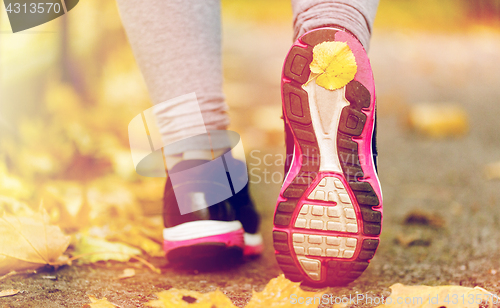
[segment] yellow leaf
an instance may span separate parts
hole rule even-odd
[[[18,199],[28,199],[31,193],[30,190],[31,187],[20,178],[13,175],[10,175],[5,164],[0,163],[0,194]]]
[[[311,76],[310,80],[316,78],[316,83],[320,86],[330,90],[340,89],[349,83],[354,77],[357,71],[357,64],[353,53],[349,46],[344,42],[328,41],[316,45],[313,49],[313,60],[310,65],[311,72]]]
[[[121,243],[113,242],[109,242],[104,239],[85,235],[81,235],[79,240],[75,247],[74,255],[86,255],[79,259],[80,262],[89,263],[100,261],[114,260],[124,262],[129,261],[131,256],[142,254],[140,250]]]
[[[485,174],[487,179],[490,180],[495,180],[493,179],[499,180],[500,178],[500,161],[498,161],[494,163],[491,163],[485,166],[484,171]]]
[[[92,295],[88,295],[91,302],[90,304],[87,304],[82,307],[83,308],[113,308],[117,306],[113,304],[108,301],[105,297],[101,299],[97,299],[96,297]]]
[[[487,291],[479,287],[472,288],[459,286],[438,286],[434,287],[426,286],[406,286],[398,283],[391,286],[392,293],[389,298],[384,299],[384,304],[376,307],[381,308],[437,308],[441,307],[454,308],[479,308],[484,303],[489,302],[490,306],[494,302],[498,302],[498,297]]]
[[[253,295],[249,303],[245,306],[246,308],[269,307],[316,307],[319,305],[322,294],[322,292],[313,292],[305,291],[300,288],[300,283],[294,283],[284,277],[284,275],[281,275],[269,281],[265,288],[262,292],[257,292],[253,291]]]
[[[20,292],[18,291],[20,290],[11,289],[7,289],[9,290],[4,290],[0,291],[0,297],[5,297],[14,295]]]
[[[130,224],[126,224],[128,225],[122,226],[121,232],[119,229],[106,237],[107,240],[120,242],[125,243],[134,247],[142,249],[146,253],[151,256],[162,257],[164,256],[162,245],[158,243],[143,235],[139,227]],[[161,234],[161,231],[158,232]]]
[[[123,273],[117,277],[115,278],[118,279],[122,279],[129,278],[135,276],[135,269],[131,268],[127,268],[125,269],[124,269]]]
[[[0,194],[0,213],[3,212],[16,216],[33,216],[35,213],[27,204],[20,201],[15,198],[4,196]]]
[[[300,288],[300,283],[294,283],[285,278],[283,274],[269,281],[265,288],[262,292],[253,292],[253,296],[245,308],[276,307],[317,307],[321,301],[322,292],[313,292],[305,291]],[[222,308],[227,307],[231,308],[235,307],[229,298],[227,297],[218,288],[215,292],[204,293],[188,290],[181,290],[173,288],[156,294],[159,299],[151,301],[145,304],[146,306],[159,308],[166,307],[178,307],[209,308],[213,307]],[[344,307],[337,305],[333,307]]]
[[[228,297],[227,297],[218,289],[212,292],[206,293],[201,293],[189,290],[181,290],[173,288],[156,294],[159,299],[150,301],[144,306],[161,308],[166,307],[176,307],[180,308],[184,307],[195,308],[209,308],[213,307],[222,308],[236,308]]]
[[[34,269],[57,260],[60,255],[65,251],[68,246],[70,241],[70,237],[63,234],[58,226],[48,225],[48,216],[45,214],[37,214],[32,217],[20,217],[4,214],[0,219],[0,258],[0,274],[27,269]]]
[[[445,103],[441,104],[429,103],[421,103],[411,107],[409,114],[409,121],[410,127],[420,133],[436,138],[441,138],[451,136],[464,136],[469,130],[468,116],[463,107],[455,104]]]
[[[89,225],[89,217],[90,209],[87,198],[87,188],[80,183],[73,181],[55,181],[49,183],[43,187],[42,194],[43,206],[48,212],[53,223],[57,223],[62,229],[68,232],[74,232]]]

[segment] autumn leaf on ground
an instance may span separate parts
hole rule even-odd
[[[17,200],[22,199],[28,199],[30,195],[30,190],[31,186],[26,183],[20,177],[9,174],[6,164],[0,161],[0,194],[7,197],[11,197],[17,199]]]
[[[491,163],[485,166],[484,171],[485,174],[487,179],[490,180],[495,180],[493,179],[499,180],[500,178],[500,161],[493,163]]]
[[[80,235],[80,237],[75,245],[75,250],[72,255],[82,255],[82,257],[78,260],[83,263],[90,263],[100,261],[114,260],[124,262],[130,261],[131,256],[142,254],[140,250],[122,243],[114,242],[109,242],[101,238],[84,235]]]
[[[408,121],[409,125],[413,130],[433,138],[456,137],[464,136],[469,130],[469,123],[467,113],[463,107],[457,104],[447,103],[421,103],[413,106],[411,108],[408,115]]]
[[[156,257],[164,257],[165,254],[162,248],[162,245],[152,240],[144,235],[141,231],[139,227],[131,224],[128,224],[121,228],[121,231],[116,231],[106,237],[107,240],[121,242],[132,246],[141,249],[149,255]],[[161,230],[157,233],[161,234]]]
[[[381,308],[437,308],[441,307],[452,308],[475,308],[484,307],[485,302],[490,302],[488,307],[492,307],[493,302],[497,303],[499,298],[486,290],[479,287],[472,288],[459,286],[438,286],[434,287],[426,286],[406,286],[398,283],[391,286],[392,294],[384,300],[384,304],[376,307]]]
[[[128,268],[124,269],[123,273],[114,279],[122,279],[129,278],[135,276],[135,269],[131,268]]]
[[[0,194],[0,213],[5,212],[3,213],[10,214],[16,216],[33,216],[35,213],[35,211],[25,203],[18,200],[18,199],[11,197],[4,196]]]
[[[14,295],[20,292],[18,291],[20,290],[11,289],[7,289],[9,290],[4,290],[0,291],[0,297],[5,297]]]
[[[161,308],[166,307],[176,307],[183,308],[181,307],[196,308],[209,308],[213,307],[222,308],[236,308],[228,297],[218,289],[212,292],[206,293],[201,293],[189,290],[181,290],[173,288],[168,290],[157,293],[158,300],[152,300],[145,304],[144,306]]]
[[[92,295],[88,295],[91,302],[90,304],[87,304],[82,307],[83,308],[112,308],[117,307],[117,306],[109,302],[105,297],[101,299],[97,299],[96,297]]]
[[[245,307],[247,308],[270,307],[317,307],[320,301],[323,292],[313,292],[305,291],[300,288],[300,283],[294,283],[284,277],[284,275],[281,275],[269,281],[265,288],[262,292],[256,292],[254,291],[251,299]],[[317,301],[315,306],[314,297]]]
[[[313,60],[310,65],[311,75],[310,79],[308,82],[315,78],[318,85],[329,90],[335,90],[343,87],[353,80],[357,70],[357,64],[353,53],[349,46],[344,42],[328,41],[316,45],[313,49]]]
[[[43,214],[37,214],[31,217],[20,217],[4,214],[0,217],[0,256],[0,274],[4,274],[11,271],[18,271],[28,269],[35,269],[44,265],[53,263],[59,258],[69,245],[70,237],[63,234],[59,227],[48,224],[49,218],[45,213]]]
[[[323,292],[315,292],[305,291],[300,288],[300,283],[294,283],[284,277],[284,274],[269,281],[265,288],[262,292],[253,292],[252,298],[245,307],[247,308],[270,307],[318,307]],[[173,288],[156,294],[159,299],[148,302],[145,306],[162,308],[163,307],[190,307],[194,308],[199,307],[209,308],[214,307],[222,308],[227,307],[231,308],[235,307],[229,298],[219,290],[207,293],[201,293],[189,290],[181,290]]]

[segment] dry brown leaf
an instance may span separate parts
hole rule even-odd
[[[106,299],[105,297],[101,299],[97,299],[96,297],[92,295],[88,295],[89,298],[91,302],[92,303],[84,305],[82,308],[111,308],[118,307],[114,304],[113,304]]]
[[[5,214],[0,217],[0,248],[0,274],[27,269],[34,269],[46,264],[50,264],[56,261],[61,254],[65,251],[68,246],[70,241],[70,237],[63,234],[59,227],[48,224],[49,217],[45,214],[37,214],[32,217],[18,217]]]
[[[400,233],[396,236],[395,241],[397,243],[404,247],[415,246],[428,246],[430,245],[432,241],[430,237],[426,237],[422,232],[415,232],[410,234],[406,233]]]
[[[438,286],[434,287],[428,286],[406,286],[398,283],[391,286],[392,293],[389,298],[383,299],[384,303],[377,308],[438,308],[442,307],[451,308],[480,308],[484,303],[489,302],[489,307],[492,307],[493,302],[497,303],[500,300],[495,295],[479,287],[472,288],[459,286]]]
[[[21,290],[11,289],[7,289],[9,290],[4,290],[0,291],[0,297],[5,297],[14,295],[19,293],[20,291]]]
[[[437,213],[433,213],[419,209],[417,209],[407,213],[404,219],[404,223],[407,224],[425,225],[437,228],[443,228],[446,224],[446,222],[442,216]]]

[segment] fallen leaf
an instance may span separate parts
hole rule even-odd
[[[0,248],[0,275],[12,271],[18,271],[28,269],[35,269],[46,264],[50,264],[56,261],[61,254],[65,251],[68,246],[70,241],[70,237],[63,234],[59,227],[48,224],[49,219],[46,213],[40,213],[30,217],[18,217],[5,214],[0,217]]]
[[[101,299],[97,299],[96,297],[92,295],[88,295],[89,298],[91,302],[92,303],[84,305],[82,308],[112,308],[117,307],[117,306],[109,302],[105,297]]]
[[[316,45],[313,49],[313,60],[310,65],[311,73],[311,79],[316,77],[316,84],[329,90],[333,90],[341,88],[348,84],[354,77],[357,71],[357,64],[353,53],[349,46],[344,42],[328,41]]]
[[[120,275],[115,279],[122,279],[129,278],[135,276],[135,269],[131,268],[126,268],[121,275]]]
[[[407,234],[401,233],[396,236],[395,241],[397,243],[404,247],[415,246],[429,246],[431,243],[431,238],[429,237],[425,237],[421,232],[417,232],[415,233]]]
[[[262,292],[256,292],[254,291],[251,299],[245,307],[247,308],[266,307],[317,307],[320,301],[323,292],[313,292],[305,291],[300,288],[300,283],[294,283],[284,277],[284,275],[281,275],[276,278],[271,279]],[[301,297],[303,300],[299,300]],[[316,303],[314,300],[316,297]]]
[[[0,194],[7,197],[11,197],[16,199],[16,200],[28,198],[30,193],[28,188],[31,188],[20,177],[9,174],[5,165],[0,163]]]
[[[438,308],[442,307],[451,308],[481,308],[484,303],[489,302],[491,308],[493,302],[498,302],[498,297],[494,295],[486,290],[479,287],[472,288],[459,286],[438,286],[434,287],[428,286],[407,286],[397,283],[390,287],[392,291],[390,297],[384,299],[384,304],[376,307],[381,308]]]
[[[0,212],[5,212],[6,214],[10,214],[16,216],[32,216],[36,213],[25,203],[21,202],[15,198],[0,195]]]
[[[423,210],[417,209],[419,210],[414,210],[408,213],[404,219],[404,224],[411,224],[431,226],[431,227],[440,228],[444,227],[446,223],[443,217],[436,213],[431,213]]]
[[[497,162],[488,164],[489,165],[485,166],[484,172],[488,180],[500,180],[500,161]]]
[[[246,308],[265,307],[317,307],[320,303],[323,292],[314,292],[302,290],[299,283],[292,282],[284,277],[284,275],[281,275],[276,278],[271,279],[262,292],[253,292],[252,298],[246,306]],[[209,308],[213,307],[222,308],[227,307],[231,308],[235,307],[229,298],[218,289],[212,292],[204,293],[188,290],[181,290],[173,288],[156,294],[159,299],[150,301],[144,305],[151,307],[190,307],[194,308],[198,307]],[[347,305],[334,305],[333,308],[339,308],[344,307]]]
[[[20,292],[20,290],[12,289],[7,289],[9,290],[4,290],[0,291],[0,297],[5,297],[14,295]]]
[[[72,181],[53,181],[55,182],[50,182],[43,187],[42,194],[43,205],[51,217],[52,222],[55,223],[67,232],[74,232],[88,226],[90,221],[89,214],[91,210],[88,203],[87,192],[87,187],[78,182]]]
[[[188,290],[181,290],[173,288],[168,290],[157,293],[158,300],[152,300],[145,304],[145,306],[161,308],[166,307],[176,307],[183,308],[181,307],[198,308],[209,308],[213,307],[222,308],[236,308],[228,297],[218,289],[212,292],[204,293]]]
[[[81,234],[79,239],[75,246],[74,255],[82,255],[78,262],[85,263],[91,263],[99,261],[114,260],[124,262],[130,261],[131,256],[142,254],[140,250],[122,243],[110,242],[104,239],[96,237]]]
[[[127,226],[122,226],[120,230],[115,231],[106,237],[107,240],[121,242],[132,246],[141,249],[149,255],[155,257],[163,257],[165,253],[162,248],[162,245],[152,240],[143,234],[139,228],[130,224],[125,225]],[[158,232],[161,233],[161,231]]]
[[[454,104],[440,104],[422,103],[412,106],[409,112],[409,124],[411,128],[420,133],[436,138],[441,138],[449,136],[463,136],[469,131],[468,117],[466,111],[461,106]]]

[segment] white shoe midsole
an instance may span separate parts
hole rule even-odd
[[[308,93],[311,120],[317,140],[320,154],[320,166],[319,171],[330,171],[342,173],[341,164],[337,152],[337,135],[342,109],[350,104],[345,98],[345,87],[340,89],[331,91],[317,85],[315,81],[301,87]]]
[[[246,246],[257,246],[262,244],[263,243],[263,239],[261,234],[259,233],[256,234],[244,233],[244,242]]]
[[[164,240],[171,241],[182,241],[189,240],[211,236],[214,236],[232,232],[242,229],[241,221],[225,221],[205,220],[196,221],[188,222],[172,227],[168,228],[164,228],[163,232],[163,236]]]

